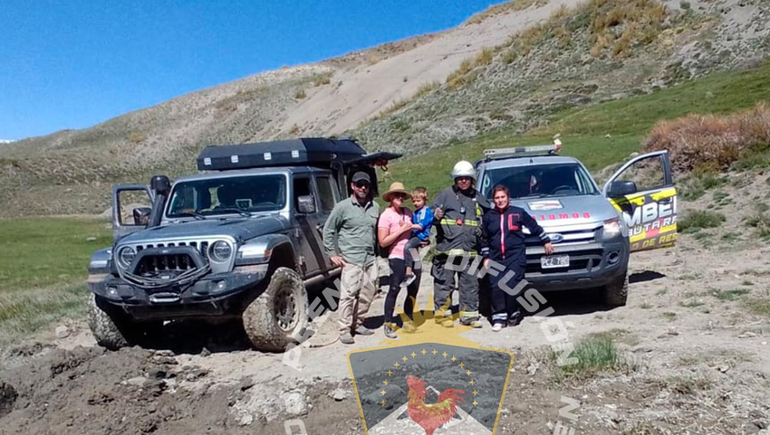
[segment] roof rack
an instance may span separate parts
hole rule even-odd
[[[553,144],[511,148],[491,149],[485,150],[484,154],[487,160],[496,159],[516,157],[530,157],[534,155],[553,155],[561,151],[562,147],[563,146],[559,138],[555,139]]]
[[[212,170],[221,171],[225,170],[298,165],[315,165],[328,167],[335,162],[343,163],[361,159],[367,155],[365,150],[354,140],[347,138],[334,139],[330,138],[300,138],[288,140],[245,144],[214,146],[209,146],[203,149],[197,159],[198,170]]]

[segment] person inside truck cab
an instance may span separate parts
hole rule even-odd
[[[232,186],[224,185],[217,188],[217,196],[218,204],[215,208],[215,210],[220,209],[236,208],[235,203],[235,198],[236,196],[233,190]]]
[[[196,211],[195,202],[195,189],[190,186],[183,186],[176,190],[172,199],[169,214],[172,215],[177,215],[187,213],[192,213]]]

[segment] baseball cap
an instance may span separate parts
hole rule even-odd
[[[352,183],[356,183],[360,181],[365,181],[369,183],[371,183],[371,179],[369,175],[365,172],[359,171],[354,174],[351,180]]]

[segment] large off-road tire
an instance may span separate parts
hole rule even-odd
[[[602,288],[602,298],[605,305],[613,307],[622,306],[626,305],[628,293],[628,275],[626,271],[624,274]]]
[[[146,340],[156,338],[160,336],[163,325],[163,321],[136,322],[117,307],[108,303],[98,296],[91,294],[88,303],[88,322],[97,344],[111,350],[116,350],[120,348],[141,344]]]
[[[272,274],[266,289],[248,304],[243,312],[242,319],[245,332],[255,348],[267,351],[284,351],[289,344],[296,343],[308,326],[308,302],[307,293],[301,278],[294,270],[284,267],[278,267]]]
[[[88,303],[88,322],[97,344],[108,349],[113,350],[132,345],[126,334],[128,329],[127,320],[125,316],[108,303],[94,294],[91,294]]]

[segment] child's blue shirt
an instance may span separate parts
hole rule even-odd
[[[422,230],[413,230],[413,234],[421,240],[424,241],[428,241],[430,236],[430,229],[433,223],[434,217],[432,210],[428,206],[424,206],[420,209],[414,211],[413,218],[413,223],[418,224],[422,227]]]

